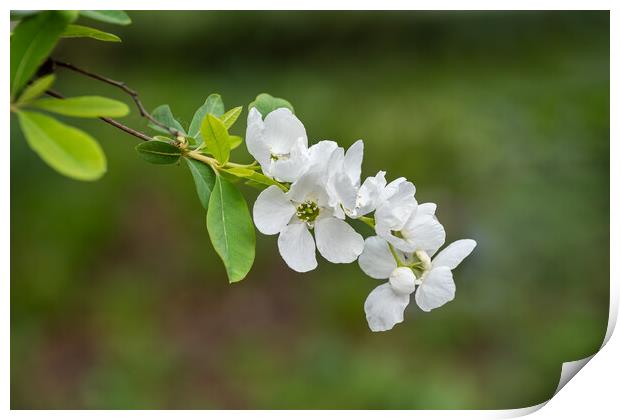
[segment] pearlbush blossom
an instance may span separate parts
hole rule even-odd
[[[372,278],[389,280],[371,291],[364,306],[369,327],[373,331],[384,331],[403,321],[405,310],[413,293],[417,304],[424,311],[435,309],[452,300],[456,294],[452,272],[474,249],[476,242],[469,239],[456,241],[435,255],[445,241],[446,235],[444,228],[435,215],[437,207],[434,203],[419,204],[415,198],[416,186],[404,178],[398,178],[388,183],[383,170],[361,182],[361,169],[364,149],[363,140],[358,140],[346,151],[335,142],[324,140],[309,147],[305,127],[289,109],[279,108],[263,117],[255,107],[249,112],[246,139],[248,150],[261,166],[263,173],[277,182],[260,193],[253,207],[253,219],[258,230],[265,235],[278,235],[278,250],[289,267],[298,272],[306,272],[317,268],[316,249],[328,261],[335,263],[351,263],[357,259],[362,270]],[[346,222],[346,217],[361,220],[374,228],[376,235],[365,239]]]
[[[426,251],[421,250],[411,253],[390,249],[390,244],[378,235],[366,239],[364,250],[358,261],[361,268],[369,276],[378,279],[389,279],[389,281],[375,288],[369,295],[365,304],[366,317],[372,331],[383,331],[391,329],[394,325],[403,321],[403,313],[410,300],[410,296],[415,290],[415,301],[422,311],[431,311],[454,299],[456,290],[451,271],[459,265],[461,261],[471,253],[476,246],[476,242],[470,239],[458,240],[447,247],[432,259]],[[414,269],[418,274],[417,278]]]

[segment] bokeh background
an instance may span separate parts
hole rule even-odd
[[[122,45],[86,40],[64,40],[53,56],[123,81],[138,90],[149,109],[166,102],[185,124],[209,93],[220,92],[228,106],[245,105],[265,91],[292,101],[312,140],[333,139],[347,147],[360,137],[366,141],[365,176],[386,168],[389,177],[406,176],[418,186],[417,199],[439,203],[438,215],[448,231],[448,241],[473,237],[480,245],[456,272],[457,299],[428,314],[410,304],[404,322],[386,334],[368,331],[362,305],[377,281],[365,276],[356,264],[334,266],[323,261],[317,270],[303,276],[288,269],[279,257],[275,237],[258,236],[256,265],[245,281],[231,286],[210,243],[190,173],[185,166],[152,166],[135,157],[135,139],[99,121],[71,121],[97,136],[108,156],[109,172],[95,183],[74,182],[55,173],[32,154],[12,120],[11,149],[11,408],[330,408],[494,409],[526,407],[549,398],[557,385],[562,362],[584,357],[598,350],[606,330],[609,295],[609,16],[607,12],[422,12],[132,12],[133,25],[121,27],[82,21],[122,35]],[[98,94],[128,100],[113,88],[60,69],[58,90],[67,95]],[[146,124],[134,113],[123,122],[146,131]],[[246,110],[233,132],[244,135]],[[233,153],[237,161],[250,161],[242,147]],[[252,204],[258,192],[247,187],[244,192]]]

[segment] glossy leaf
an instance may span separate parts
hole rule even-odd
[[[233,124],[234,124],[240,115],[242,111],[243,107],[239,106],[234,108],[233,108],[228,111],[221,116],[220,118],[228,130]]]
[[[10,89],[11,99],[15,98],[21,89],[32,77],[54,48],[58,39],[69,23],[76,17],[76,13],[69,11],[49,11],[34,15],[21,21],[15,29],[10,39]]]
[[[203,121],[207,114],[211,114],[219,118],[224,112],[224,105],[220,95],[218,94],[211,94],[205,101],[205,102],[201,107],[197,109],[193,117],[188,131],[188,135],[197,139],[201,138],[200,128]]]
[[[202,123],[201,128],[201,132],[207,151],[212,154],[219,163],[223,164],[229,161],[230,149],[229,136],[223,122],[215,116],[211,114],[207,114]]]
[[[215,186],[210,198],[207,216],[207,227],[211,241],[216,251],[222,260],[226,269],[230,283],[237,282],[243,279],[251,269],[255,255],[255,233],[248,206],[240,192],[231,184],[220,176],[216,176]]]
[[[75,179],[88,181],[100,178],[106,172],[106,161],[104,153],[98,143],[88,134],[76,128],[64,124],[49,116],[35,112],[21,111],[17,113],[22,130],[30,147],[50,166],[62,174]]]
[[[135,149],[140,157],[146,161],[153,164],[159,164],[163,165],[170,164],[175,164],[180,159],[182,152],[179,148],[165,141],[155,140],[139,143]]]
[[[93,28],[85,26],[79,25],[69,24],[60,37],[65,38],[90,38],[102,41],[115,42],[121,42],[121,38],[116,35],[109,33]]]
[[[276,109],[281,108],[289,108],[294,114],[294,109],[292,105],[287,101],[281,98],[276,98],[266,93],[261,93],[263,94],[259,94],[253,102],[249,104],[248,109],[255,108],[259,111],[264,118],[268,114]]]
[[[18,98],[17,103],[19,105],[25,104],[34,99],[40,96],[54,84],[55,78],[54,74],[49,74],[36,80],[31,84],[26,87],[20,97]]]
[[[198,196],[203,208],[208,209],[210,196],[213,190],[216,176],[211,167],[205,163],[192,159],[185,159],[192,175],[194,180]]]
[[[156,120],[167,126],[175,129],[184,134],[186,133],[182,126],[174,117],[172,113],[171,109],[169,105],[165,104],[159,106],[153,110],[152,115]],[[164,128],[157,125],[149,121],[149,127],[157,131],[169,134],[169,131]]]
[[[96,20],[108,23],[120,25],[128,25],[132,22],[130,18],[124,11],[116,10],[96,10],[92,11],[80,11],[80,15],[86,17]]]
[[[31,106],[51,112],[67,116],[90,118],[107,117],[121,117],[129,114],[129,108],[125,103],[115,100],[103,97],[95,96],[82,96],[63,99],[51,98],[43,98],[32,101]]]

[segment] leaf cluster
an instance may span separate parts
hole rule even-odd
[[[113,24],[126,25],[132,22],[124,11],[39,11],[37,12],[11,12],[11,20],[19,20],[10,40],[10,85],[11,111],[17,115],[21,129],[30,147],[51,167],[63,175],[79,180],[87,181],[99,179],[106,172],[106,158],[97,141],[89,134],[79,129],[66,124],[48,114],[84,118],[121,117],[130,113],[127,105],[118,101],[98,96],[84,96],[69,98],[41,97],[50,92],[56,77],[52,74],[36,76],[61,38],[90,38],[103,41],[120,42],[120,37],[95,28],[74,24],[80,16]]]

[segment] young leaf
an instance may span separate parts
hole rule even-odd
[[[43,98],[33,101],[30,105],[34,107],[59,114],[68,116],[89,118],[108,117],[121,117],[129,114],[129,108],[125,103],[112,99],[96,96],[82,96],[63,99],[51,98]]]
[[[229,142],[231,151],[232,150],[238,147],[243,141],[242,137],[238,136],[229,136]]]
[[[213,190],[215,182],[215,174],[210,166],[202,162],[191,159],[185,159],[193,177],[200,202],[205,209],[208,209],[210,196]]]
[[[255,232],[248,207],[241,193],[231,184],[220,176],[216,176],[215,187],[211,195],[207,215],[207,227],[211,241],[216,251],[222,260],[226,269],[230,283],[237,282],[243,279],[251,269],[255,255]]]
[[[255,108],[260,112],[263,118],[268,114],[276,109],[281,108],[289,108],[294,114],[294,109],[292,105],[287,101],[281,98],[276,98],[266,93],[261,93],[263,94],[259,94],[253,102],[249,104],[248,109]]]
[[[174,117],[171,110],[168,104],[158,106],[152,113],[152,116],[158,121],[167,126],[175,129],[184,134],[186,133],[182,126]],[[169,131],[153,123],[147,124],[153,129],[165,133]]]
[[[227,172],[236,176],[241,177],[248,177],[252,176],[255,172],[254,170],[246,168],[232,167],[234,168],[230,168],[226,169]]]
[[[93,28],[80,25],[69,24],[60,37],[65,38],[82,38],[86,37],[102,41],[115,42],[121,42],[121,39],[117,36],[113,34],[109,33]]]
[[[224,105],[220,95],[218,94],[211,94],[200,108],[197,109],[193,117],[189,128],[188,135],[195,138],[200,139],[201,134],[200,129],[202,122],[207,114],[211,114],[219,118],[224,112]]]
[[[234,123],[235,123],[242,111],[243,107],[239,106],[231,109],[222,115],[220,118],[228,130]]]
[[[268,186],[272,185],[276,185],[277,186],[281,189],[286,192],[288,190],[283,185],[276,181],[271,178],[268,177],[263,174],[258,172],[254,172],[253,174],[246,176],[247,179],[255,183]]]
[[[25,104],[41,95],[48,89],[51,87],[55,80],[55,76],[52,74],[50,74],[45,76],[38,79],[31,84],[26,87],[20,97],[18,98],[17,103],[19,105]]]
[[[207,151],[212,154],[219,163],[223,164],[229,161],[230,149],[229,136],[223,122],[218,118],[208,113],[201,125],[201,132]]]
[[[149,163],[166,165],[164,164],[174,164],[180,159],[182,152],[179,148],[165,141],[155,140],[139,143],[135,149],[140,157]]]
[[[23,86],[27,83],[51,52],[56,44],[59,37],[69,23],[76,17],[75,13],[68,11],[47,11],[24,19],[16,27],[10,40],[10,91],[11,101],[15,98]]]
[[[96,10],[92,11],[80,11],[80,15],[96,20],[108,23],[122,25],[128,25],[131,23],[131,19],[129,17],[124,11],[116,10]]]
[[[18,116],[21,128],[30,147],[50,166],[65,176],[80,180],[88,181],[100,178],[106,172],[106,161],[104,153],[98,143],[88,134],[78,129],[64,124],[49,116],[35,112],[19,111]]]

